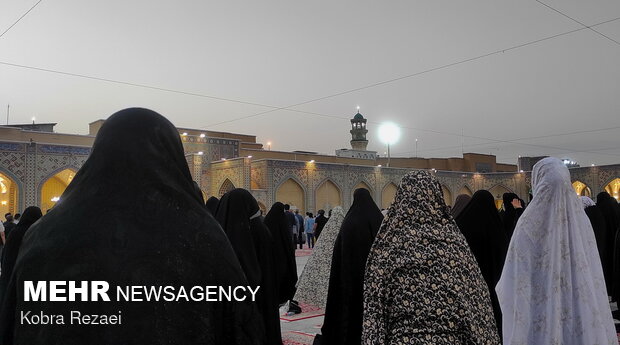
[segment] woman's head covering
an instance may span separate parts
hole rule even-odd
[[[479,266],[490,293],[493,310],[498,328],[501,329],[501,312],[495,291],[495,286],[500,278],[508,244],[499,215],[496,209],[493,195],[489,192],[485,190],[478,190],[474,194],[469,203],[455,220],[460,230],[464,236]]]
[[[13,307],[2,310],[0,322],[4,344],[11,343],[10,336],[15,335],[14,343],[24,344],[46,343],[53,339],[63,339],[63,344],[106,344],[127,342],[151,344],[229,343],[236,344],[256,343],[262,329],[255,305],[250,302],[171,303],[157,302],[62,302],[22,302],[23,281],[107,281],[113,294],[119,286],[228,286],[247,285],[247,281],[231,246],[220,226],[205,208],[191,178],[179,134],[173,125],[161,115],[147,109],[133,108],[120,111],[108,118],[100,129],[88,159],[71,182],[52,211],[31,227],[25,236],[9,287],[9,293],[13,293]],[[48,314],[68,314],[72,310],[78,310],[83,314],[122,314],[122,324],[111,327],[58,327],[23,325],[15,319],[16,311],[29,309]]]
[[[320,238],[317,242],[310,257],[307,262],[299,279],[297,287],[297,291],[293,299],[300,302],[321,308],[325,308],[326,305],[331,267],[332,258],[335,242],[345,216],[342,207],[336,206],[332,211],[332,215],[325,225]]]
[[[219,200],[217,197],[213,196],[212,196],[206,201],[206,207],[209,212],[214,216],[215,216],[219,202]]]
[[[508,252],[501,278],[496,288],[503,315],[503,328],[504,344],[611,344],[618,341],[607,298],[601,265],[592,228],[579,199],[572,188],[569,171],[559,159],[550,157],[537,162],[532,172],[533,200],[517,224]]]
[[[524,210],[523,208],[515,209],[511,202],[515,199],[522,200],[514,193],[503,193],[503,209],[500,213],[500,218],[501,218],[505,233],[508,239],[511,238],[519,218]]]
[[[383,216],[368,190],[364,188],[359,188],[354,191],[353,198],[353,202],[346,215],[342,226],[347,226],[348,224],[357,225],[363,225],[363,227],[368,229],[369,233],[368,234],[374,238],[383,218]]]
[[[472,197],[466,194],[461,194],[457,196],[457,197],[453,207],[451,209],[451,215],[455,218],[459,215],[468,204],[472,198]]]
[[[278,302],[283,303],[293,298],[295,292],[295,288],[298,278],[295,257],[295,248],[292,241],[292,235],[288,227],[284,209],[284,204],[280,202],[275,202],[265,217],[264,223],[269,229],[272,235],[274,242],[274,252],[276,256],[275,262],[276,266],[277,287],[278,291]]]
[[[374,243],[366,266],[364,302],[363,345],[404,343],[429,344],[500,344],[491,307],[488,289],[481,275],[477,264],[463,236],[457,227],[444,202],[442,190],[436,178],[426,171],[413,171],[404,176],[397,191],[394,202],[391,206]]]
[[[275,268],[275,260],[278,259],[274,251],[274,242],[270,232],[259,217],[260,211],[257,201],[247,189],[236,188],[223,195],[219,203],[216,215],[216,219],[220,222],[232,245],[251,286],[260,286],[256,299],[265,326],[266,336],[265,344],[277,344],[282,342],[280,327],[278,294],[276,289],[277,279]]]
[[[20,221],[18,225],[20,225],[27,230],[28,228],[43,216],[40,208],[36,206],[28,206],[24,211],[21,216]],[[18,229],[16,225],[16,227],[14,231]]]
[[[367,189],[359,188],[354,191],[354,200],[344,219],[335,243],[332,259],[326,307],[326,313],[322,330],[323,343],[332,344],[360,344],[362,329],[364,271],[369,251],[381,223],[383,216]]]
[[[4,298],[15,264],[24,235],[35,222],[43,216],[40,208],[35,206],[31,206],[26,208],[21,217],[20,221],[5,240],[6,242],[2,251],[2,259],[1,266],[2,272],[0,275],[0,310],[3,309],[2,305]]]
[[[244,189],[236,188],[224,194],[219,202],[215,218],[219,222],[230,241],[248,281],[251,286],[259,286],[261,282],[261,271],[260,266],[257,260],[257,255],[250,227],[250,220],[259,215],[259,207],[257,202],[250,192]]]
[[[520,200],[517,194],[510,192],[508,193],[504,193],[502,199],[503,197],[503,207],[505,211],[514,211],[514,205],[513,207],[512,202],[515,198]]]

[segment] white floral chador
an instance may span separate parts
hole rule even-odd
[[[331,216],[325,226],[302,273],[297,286],[297,291],[293,299],[299,302],[322,308],[325,308],[327,297],[332,257],[335,243],[337,237],[345,215],[343,210],[339,205],[332,210]]]
[[[545,158],[535,165],[532,174],[533,200],[519,220],[514,232],[501,277],[496,289],[503,316],[503,345],[544,344],[581,345],[586,344],[617,345],[618,341],[608,301],[603,274],[592,227],[583,209],[582,202],[572,188],[569,170],[557,158]]]

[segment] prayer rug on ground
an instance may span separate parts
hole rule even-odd
[[[316,317],[323,316],[325,313],[324,309],[311,305],[303,303],[300,303],[300,308],[301,306],[302,313],[291,315],[289,316],[285,314],[280,316],[280,319],[287,322],[292,322]]]
[[[314,335],[306,333],[294,331],[289,332],[284,332],[282,335],[283,345],[312,345],[314,339]]]
[[[312,253],[312,249],[296,249],[295,254],[296,257],[301,257],[310,256]]]

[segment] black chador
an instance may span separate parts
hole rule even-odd
[[[265,217],[264,223],[269,229],[272,235],[274,242],[274,252],[277,258],[275,263],[276,267],[277,285],[277,290],[278,302],[282,304],[290,300],[294,296],[296,289],[295,287],[298,279],[296,265],[294,248],[291,245],[291,237],[284,211],[284,204],[276,201]]]
[[[501,276],[503,265],[508,247],[508,240],[506,236],[498,213],[496,209],[493,195],[489,192],[485,190],[480,190],[475,192],[471,200],[455,220],[461,232],[464,236],[478,264],[489,291],[494,314],[497,326],[501,335],[501,311],[495,289],[495,287]]]
[[[363,290],[365,266],[370,249],[383,219],[382,215],[367,189],[360,188],[354,191],[354,202],[346,215],[335,243],[332,260],[326,307],[326,313],[320,339],[320,345],[359,345],[361,341],[363,308]]]
[[[80,344],[179,344],[259,344],[263,329],[256,305],[249,300],[242,302],[132,302],[116,301],[115,286],[247,286],[248,282],[230,243],[220,225],[208,212],[191,178],[178,131],[167,119],[148,109],[132,108],[118,112],[107,119],[97,135],[89,157],[60,198],[56,206],[28,230],[23,240],[0,317],[0,341],[3,345],[18,344]],[[107,281],[110,286],[110,302],[23,302],[24,281]],[[110,315],[122,313],[122,324],[106,327],[69,324],[68,315],[74,310],[90,315]],[[20,310],[65,316],[66,325],[22,325],[19,318]]]
[[[216,213],[219,202],[219,200],[217,197],[213,196],[211,196],[206,202],[206,207],[209,212],[213,215],[217,214]]]
[[[244,189],[237,188],[222,196],[217,209],[216,218],[221,225],[229,239],[245,273],[250,286],[260,286],[257,296],[257,301],[265,328],[265,344],[272,345],[282,345],[279,315],[279,305],[276,288],[277,282],[275,263],[277,256],[274,251],[275,243],[272,235],[260,218],[260,210],[257,202],[250,192]]]

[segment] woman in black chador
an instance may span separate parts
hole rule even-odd
[[[493,195],[489,192],[485,190],[480,190],[475,192],[469,203],[455,219],[456,222],[461,232],[464,236],[477,262],[488,288],[490,294],[493,311],[498,329],[501,336],[501,311],[495,290],[495,286],[500,279],[506,254],[508,247],[508,240],[504,232],[500,218],[496,209]]]
[[[450,214],[455,218],[463,211],[470,201],[471,201],[472,197],[466,194],[462,194],[458,195],[455,201],[454,205],[451,209]]]
[[[593,229],[598,251],[602,266],[604,275],[605,275],[608,269],[606,260],[607,256],[605,241],[607,237],[607,231],[605,219],[599,207],[589,196],[581,196],[582,203],[585,212],[588,217]],[[610,295],[610,290],[608,289],[608,295]],[[605,277],[606,281],[608,277]],[[607,288],[607,282],[606,283]]]
[[[40,208],[35,206],[30,206],[25,209],[20,219],[20,222],[14,228],[9,237],[2,253],[0,281],[0,307],[4,298],[5,292],[9,282],[21,245],[24,236],[32,224],[42,217],[42,212]]]
[[[346,215],[335,243],[332,261],[326,307],[326,312],[321,336],[314,342],[323,345],[357,345],[361,344],[363,304],[364,274],[366,262],[370,249],[383,219],[382,215],[367,189],[360,188],[355,190],[353,204]]]
[[[277,258],[275,263],[276,267],[277,287],[277,295],[279,304],[283,304],[293,298],[296,290],[297,278],[297,273],[294,248],[291,246],[292,236],[288,228],[287,221],[285,217],[284,205],[280,202],[275,202],[265,217],[264,223],[271,232],[274,242],[274,253]]]
[[[218,207],[219,201],[218,197],[212,196],[206,201],[206,207],[209,212],[213,215],[215,215]]]
[[[0,314],[0,341],[3,345],[18,344],[102,344],[223,344],[258,344],[263,335],[263,328],[256,306],[249,297],[243,302],[167,301],[131,302],[117,299],[117,287],[136,286],[182,286],[189,290],[195,286],[248,286],[247,281],[228,239],[218,223],[207,211],[192,181],[178,132],[167,119],[150,110],[134,108],[118,112],[107,119],[97,135],[90,156],[61,197],[57,205],[26,232],[8,289],[4,307]],[[79,294],[77,302],[24,302],[24,281],[78,281],[105,281],[109,283],[109,302],[82,301]],[[121,324],[105,326],[70,324],[71,311],[78,311],[83,315],[121,315]],[[64,325],[30,325],[19,322],[20,310],[39,314],[64,316]]]
[[[244,189],[238,188],[225,194],[220,200],[215,217],[221,225],[229,239],[245,273],[250,286],[260,286],[257,296],[257,302],[265,327],[265,344],[272,345],[282,345],[279,315],[279,304],[277,299],[275,263],[276,257],[274,250],[274,241],[269,229],[265,226],[260,218],[260,209],[257,202],[250,192]]]
[[[509,241],[511,238],[517,223],[524,210],[522,200],[514,193],[503,193],[503,210],[500,211],[499,215],[503,225],[504,231]]]
[[[620,228],[620,213],[617,207],[616,201],[606,192],[602,192],[597,195],[596,205],[604,216],[606,229],[604,241],[605,251],[605,257],[602,263],[608,293],[612,297],[612,301],[620,301],[620,239],[618,236],[618,231]]]

